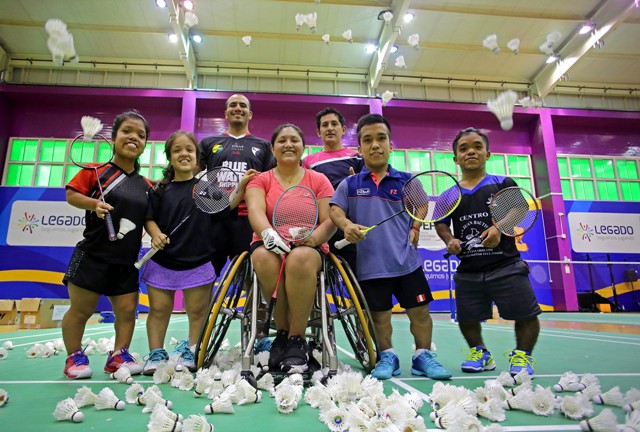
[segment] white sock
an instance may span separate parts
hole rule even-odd
[[[195,354],[196,346],[196,344],[194,344],[190,346],[190,348],[191,352]]]
[[[427,352],[430,351],[424,348],[423,348],[421,349],[416,349],[415,351],[414,358],[419,356],[420,355],[424,352]]]

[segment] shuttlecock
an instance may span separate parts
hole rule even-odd
[[[598,415],[594,417],[587,420],[581,421],[579,425],[582,431],[605,432],[617,432],[617,420],[616,416],[611,409],[606,408]]]
[[[640,400],[639,400],[632,402],[633,403],[623,405],[623,408],[626,413],[629,413],[635,411],[639,411],[640,409]]]
[[[0,360],[3,360],[7,358],[8,356],[8,351],[4,348],[0,348]]]
[[[478,418],[474,416],[466,414],[468,415],[463,415],[453,418],[451,422],[448,425],[448,429],[452,431],[483,431],[483,426]]]
[[[125,399],[127,403],[132,404],[141,405],[145,404],[140,401],[140,397],[144,394],[144,389],[142,385],[138,383],[133,383],[125,392]]]
[[[482,45],[486,48],[490,49],[494,54],[497,54],[500,50],[497,40],[497,35],[495,34],[491,34],[487,36],[486,36],[484,40],[482,41]]]
[[[190,415],[183,423],[183,432],[214,432],[214,425],[210,424],[204,416],[200,415]]]
[[[67,398],[59,402],[58,402],[54,411],[52,414],[57,421],[70,421],[78,423],[83,421],[84,417],[83,413],[79,411],[79,410],[72,398]]]
[[[92,392],[91,388],[84,386],[80,387],[82,388],[77,389],[76,393],[74,397],[74,401],[77,407],[79,408],[90,405],[94,405],[99,396]]]
[[[95,405],[96,409],[101,410],[109,409],[116,410],[124,410],[125,406],[125,402],[119,399],[110,388],[106,387],[100,391],[96,400]]]
[[[346,29],[342,34],[343,38],[347,40],[350,43],[354,42],[353,41],[352,34],[352,30],[350,29]]]
[[[340,432],[348,430],[349,426],[346,421],[347,413],[345,408],[341,407],[335,407],[325,412],[320,416],[320,420],[327,425],[330,431],[335,432]]]
[[[193,27],[198,24],[199,20],[196,14],[191,11],[187,11],[185,14],[184,18],[184,22],[185,26],[189,28]]]
[[[4,406],[8,401],[9,400],[9,396],[6,390],[0,388],[0,407]]]
[[[137,227],[136,226],[131,220],[125,218],[121,218],[120,221],[119,229],[117,234],[117,238],[120,239],[124,238],[125,235]]]
[[[309,27],[312,34],[316,32],[317,12],[313,12],[306,15],[306,23]]]
[[[5,341],[3,344],[3,348],[7,350],[11,350],[15,347],[14,346],[12,342],[13,341]]]
[[[535,390],[531,399],[531,405],[532,411],[535,415],[542,416],[549,416],[553,414],[555,410],[555,396],[549,388],[544,388],[538,385]]]
[[[625,404],[629,404],[640,400],[640,391],[636,388],[632,387],[631,389],[626,392],[623,399],[623,403]]]
[[[157,405],[161,405],[171,409],[174,404],[170,401],[165,399],[160,395],[156,392],[152,392],[143,394],[145,406],[141,412],[146,413],[152,412]]]
[[[559,405],[560,411],[567,417],[573,420],[579,420],[589,415],[593,412],[593,408],[591,407],[591,403],[583,394],[577,394],[574,396],[569,396],[563,397]]]
[[[275,386],[274,385],[274,380],[273,376],[269,373],[265,373],[261,378],[257,380],[257,388],[263,390],[264,390],[270,393],[270,392],[274,391]]]
[[[385,24],[389,24],[393,18],[393,13],[389,11],[387,11],[382,14],[382,17],[385,22]]]
[[[303,376],[299,373],[290,373],[288,377],[289,381],[293,386],[297,386],[302,387],[304,384],[304,380]]]
[[[504,402],[504,408],[510,410],[520,410],[529,412],[533,412],[532,402],[533,396],[533,392],[524,390],[515,395],[509,398]]]
[[[506,90],[500,94],[494,99],[492,99],[487,102],[487,106],[492,113],[499,119],[501,128],[506,131],[512,129],[513,123],[512,115],[514,106],[517,99],[517,93],[511,90]]]
[[[89,141],[93,140],[94,136],[102,130],[103,126],[102,122],[98,119],[94,117],[88,116],[83,116],[81,119],[81,124],[83,132],[84,137],[84,141]]]
[[[130,370],[125,366],[123,365],[118,368],[116,372],[110,374],[110,378],[126,384],[132,384],[133,382],[133,378],[132,378]]]
[[[325,43],[327,45],[331,44],[330,43],[330,34],[327,33],[327,34],[322,35],[322,39]]]
[[[592,398],[593,402],[597,404],[604,405],[616,406],[621,407],[623,404],[623,395],[618,386],[615,386],[607,392],[597,395]]]
[[[512,39],[507,42],[507,46],[514,54],[518,54],[519,52],[520,39],[516,38],[515,38],[513,39]]]
[[[387,106],[387,105],[395,95],[397,94],[388,90],[386,90],[382,93],[381,97],[382,101],[382,106]]]
[[[299,399],[298,398],[298,391],[292,385],[286,385],[275,389],[275,401],[277,410],[281,413],[286,414],[293,412],[297,408]]]
[[[539,50],[543,53],[547,55],[554,55],[553,44],[548,41],[544,41],[539,47]]]
[[[306,22],[306,15],[304,14],[299,13],[295,15],[296,29],[298,32]]]
[[[178,415],[171,412],[165,407],[161,405],[156,405],[152,411],[148,425],[148,430],[155,432],[178,432],[182,431],[182,423],[180,423]]]
[[[580,382],[586,386],[584,387],[600,386],[600,382],[596,375],[589,373],[585,373],[585,374],[581,376]]]
[[[40,345],[41,344],[37,344],[27,349],[26,354],[27,358],[32,359],[33,359],[39,356],[44,350],[44,346]]]
[[[640,432],[640,411],[634,411],[626,415],[625,422],[625,428],[622,429],[622,432]]]
[[[230,414],[236,413],[232,405],[230,397],[228,394],[224,394],[217,398],[213,403],[209,404],[204,407],[204,412],[207,414],[217,414],[221,413]]]
[[[543,105],[542,104],[539,100],[529,96],[527,96],[523,98],[518,100],[518,103],[526,109],[531,108],[537,108]],[[568,389],[564,391],[572,391]],[[575,382],[579,382],[579,379],[578,381]],[[554,388],[555,390],[555,385]]]
[[[417,34],[413,34],[408,37],[407,41],[411,47],[412,47],[416,50],[420,49],[419,48],[419,34],[415,33]]]
[[[561,33],[557,31],[555,31],[550,33],[546,36],[546,40],[549,44],[551,48],[557,46],[560,41],[562,37]]]
[[[51,54],[54,65],[58,66],[62,66],[65,59],[75,63],[79,62],[79,58],[75,50],[73,36],[68,32],[66,24],[60,20],[55,18],[53,19],[49,19],[45,24],[45,29],[49,36],[47,42],[47,46]]]
[[[400,55],[395,60],[395,66],[400,68],[405,69],[407,68],[405,61],[404,56]]]
[[[496,399],[490,399],[485,402],[478,405],[477,411],[479,416],[486,418],[491,421],[503,422],[506,418],[505,411],[500,400]]]
[[[248,35],[241,37],[243,44],[248,48],[251,46],[252,36]]]

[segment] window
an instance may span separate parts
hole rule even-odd
[[[558,167],[564,199],[611,201],[640,201],[640,179],[638,175],[638,159],[634,159],[611,157],[598,157],[571,155],[560,155],[558,159]]]

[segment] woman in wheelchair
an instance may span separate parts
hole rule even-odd
[[[286,257],[283,273],[277,289],[277,298],[274,315],[277,333],[270,350],[269,369],[288,372],[293,368],[305,372],[308,368],[309,352],[305,332],[314,301],[318,277],[322,263],[321,254],[329,253],[327,242],[336,230],[329,217],[329,203],[334,191],[328,179],[322,174],[302,168],[300,164],[305,145],[303,133],[297,125],[283,124],[276,128],[271,139],[271,149],[277,161],[276,167],[255,177],[247,186],[245,197],[248,210],[249,220],[254,231],[251,258],[264,299],[270,299],[275,290],[282,262]],[[311,235],[295,245],[289,245],[278,235],[271,223],[275,204],[286,189],[296,185],[306,186],[316,194],[318,208],[318,222]]]

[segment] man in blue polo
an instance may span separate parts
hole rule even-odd
[[[377,365],[371,374],[378,379],[388,379],[401,373],[399,359],[392,346],[392,295],[396,296],[401,306],[405,309],[410,322],[410,329],[415,341],[416,351],[413,357],[411,370],[412,374],[426,376],[433,379],[447,379],[452,376],[435,358],[435,354],[430,351],[433,325],[429,312],[429,302],[433,300],[427,281],[422,270],[421,260],[414,246],[418,243],[420,224],[412,220],[406,212],[367,233],[366,238],[360,231],[403,209],[402,189],[412,174],[398,171],[387,163],[392,148],[390,124],[383,116],[376,114],[367,114],[360,119],[357,126],[359,152],[363,157],[365,166],[360,173],[345,179],[338,187],[331,201],[330,217],[336,226],[343,231],[346,239],[357,246],[357,278],[369,306],[376,332],[379,355]]]

